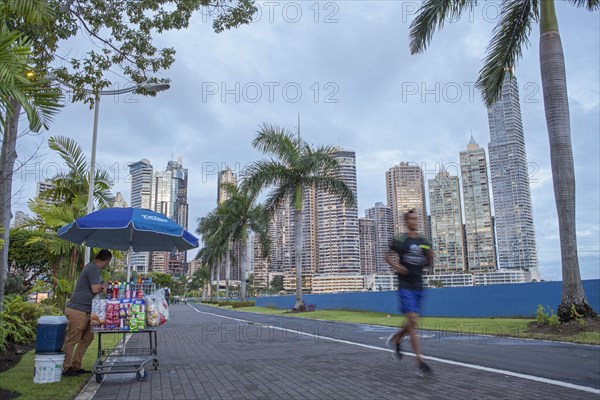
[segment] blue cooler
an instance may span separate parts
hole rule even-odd
[[[65,333],[67,325],[67,318],[64,316],[43,316],[38,319],[36,335],[36,353],[56,353],[61,352],[64,343]]]

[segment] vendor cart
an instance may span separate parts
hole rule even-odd
[[[98,383],[102,382],[105,374],[112,374],[135,373],[136,378],[140,381],[147,379],[147,368],[149,368],[151,363],[153,369],[157,370],[159,366],[157,354],[157,333],[156,328],[146,326],[142,329],[134,331],[123,330],[118,327],[109,329],[93,326],[92,330],[98,334],[98,351],[97,358],[93,367],[93,372]],[[114,348],[104,349],[102,343],[103,337],[107,335],[114,335],[119,334],[123,335],[121,342]],[[154,292],[154,284],[131,284],[131,291],[134,293],[142,289],[143,293],[149,294]],[[140,336],[140,340],[135,340],[134,344],[128,343],[133,335]],[[147,339],[142,337],[147,335]]]
[[[93,367],[93,372],[98,383],[102,382],[105,374],[110,374],[135,373],[136,377],[140,382],[147,378],[147,371],[150,361],[154,370],[157,370],[159,366],[159,361],[157,357],[157,333],[155,328],[150,328],[133,333],[124,333],[117,331],[96,331],[98,334],[98,357]],[[121,343],[113,349],[102,349],[102,341],[103,335],[123,334],[123,339]],[[147,346],[137,347],[128,347],[126,335],[148,335],[148,339]]]

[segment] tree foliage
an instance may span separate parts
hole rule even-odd
[[[31,289],[39,279],[48,279],[51,272],[51,261],[53,257],[41,241],[31,241],[37,237],[35,233],[31,231],[23,229],[13,229],[10,233],[9,260],[10,269],[9,273],[13,278],[17,278],[22,283],[22,291],[25,292]]]

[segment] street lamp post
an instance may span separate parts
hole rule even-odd
[[[96,149],[99,111],[100,99],[101,95],[118,95],[132,92],[139,89],[143,89],[151,93],[156,93],[160,91],[164,91],[169,89],[170,85],[166,83],[157,84],[153,83],[143,83],[141,84],[119,90],[102,91],[94,92],[85,89],[86,92],[95,94],[94,115],[92,141],[91,155],[90,174],[88,182],[88,191],[87,214],[93,212],[93,197],[95,181],[95,169]],[[86,246],[84,264],[90,261],[90,247]]]
[[[151,83],[145,82],[140,84],[126,88],[117,90],[108,90],[94,91],[87,89],[83,89],[84,92],[95,96],[94,113],[90,167],[89,172],[88,186],[87,213],[93,212],[93,199],[95,180],[95,171],[96,149],[99,114],[100,96],[118,95],[133,92],[137,90],[142,89],[149,93],[155,93],[170,89],[170,84],[166,83]],[[53,75],[49,75],[50,79],[57,81],[61,84],[73,89],[73,85],[66,82]],[[90,254],[90,248],[86,246],[84,263],[89,262]]]

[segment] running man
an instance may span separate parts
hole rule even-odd
[[[413,208],[404,215],[406,226],[409,232],[395,237],[390,245],[390,250],[386,257],[386,262],[398,273],[399,288],[398,292],[402,311],[406,318],[406,322],[403,328],[390,336],[387,341],[387,345],[394,350],[394,355],[399,361],[402,357],[401,344],[404,335],[410,335],[411,344],[416,357],[419,368],[419,374],[423,377],[431,375],[432,370],[423,360],[420,347],[420,343],[416,333],[423,295],[423,287],[422,276],[423,268],[432,265],[433,259],[433,254],[430,241],[418,233],[418,216]],[[392,252],[396,252],[399,257],[399,262],[392,260]]]

